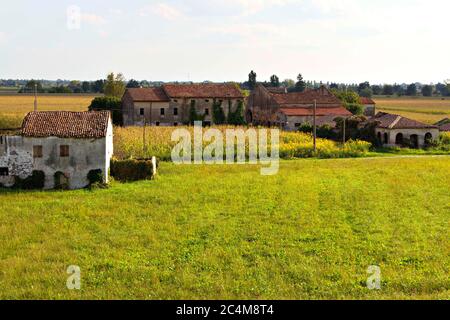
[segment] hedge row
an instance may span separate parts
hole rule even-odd
[[[111,162],[110,172],[111,176],[115,179],[119,181],[126,182],[142,180],[148,180],[154,177],[152,160],[143,159],[145,160],[132,159],[122,160],[112,159]]]

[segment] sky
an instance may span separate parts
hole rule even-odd
[[[259,81],[268,80],[273,73],[283,80],[287,78],[295,79],[299,72],[307,80],[354,83],[369,81],[373,83],[407,83],[411,82],[436,83],[450,78],[450,54],[449,23],[450,1],[446,0],[205,0],[89,0],[54,1],[14,0],[0,7],[0,78],[27,79],[60,79],[93,80],[105,77],[108,72],[122,72],[127,79],[158,81],[246,81],[251,69],[257,73]]]

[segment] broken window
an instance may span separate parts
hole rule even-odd
[[[69,146],[67,145],[60,145],[60,157],[69,157]]]
[[[164,108],[160,108],[160,115],[163,116],[165,115],[165,109]]]
[[[33,158],[42,158],[43,156],[43,147],[40,145],[36,145],[38,146],[33,146]]]
[[[9,174],[9,168],[7,167],[0,167],[0,176],[8,176]]]
[[[145,111],[144,108],[140,108],[140,112],[139,110],[141,116],[143,116]]]
[[[176,116],[178,115],[178,108],[174,108],[173,112],[175,117]]]

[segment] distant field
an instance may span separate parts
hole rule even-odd
[[[394,113],[420,121],[433,124],[446,117],[450,117],[450,97],[443,100],[440,98],[426,98],[422,97],[414,98],[408,97],[394,98],[379,97],[381,98],[373,98],[377,104],[377,110],[392,113]]]
[[[450,217],[450,159],[446,157],[282,161],[279,174],[269,177],[260,175],[259,166],[239,165],[207,166],[160,164],[160,175],[156,180],[125,184],[115,183],[107,190],[55,192],[0,191],[0,299],[307,299],[448,299],[450,295],[449,223]],[[81,291],[66,289],[67,268],[70,264],[81,267]],[[381,266],[381,290],[369,290],[366,286],[367,268],[372,265]]]
[[[0,128],[9,127],[15,127],[20,126],[23,118],[28,112],[33,111],[34,105],[34,96],[30,95],[0,95]],[[87,111],[88,107],[95,95],[47,95],[38,97],[38,110],[43,111],[63,110],[68,111]]]

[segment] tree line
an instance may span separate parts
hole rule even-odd
[[[289,92],[301,92],[307,89],[313,89],[325,85],[326,87],[340,91],[352,91],[356,93],[360,96],[369,98],[376,95],[395,96],[419,96],[430,97],[435,96],[450,97],[450,79],[438,84],[423,84],[419,83],[403,84],[385,84],[381,85],[377,84],[371,85],[368,81],[357,84],[351,84],[328,82],[327,83],[312,81],[304,81],[302,74],[298,74],[297,81],[290,79],[286,79],[281,82],[277,75],[272,75],[268,81],[257,82],[257,74],[252,70],[249,75],[248,80],[241,85],[246,89],[253,90],[258,82],[267,87],[285,88]]]

